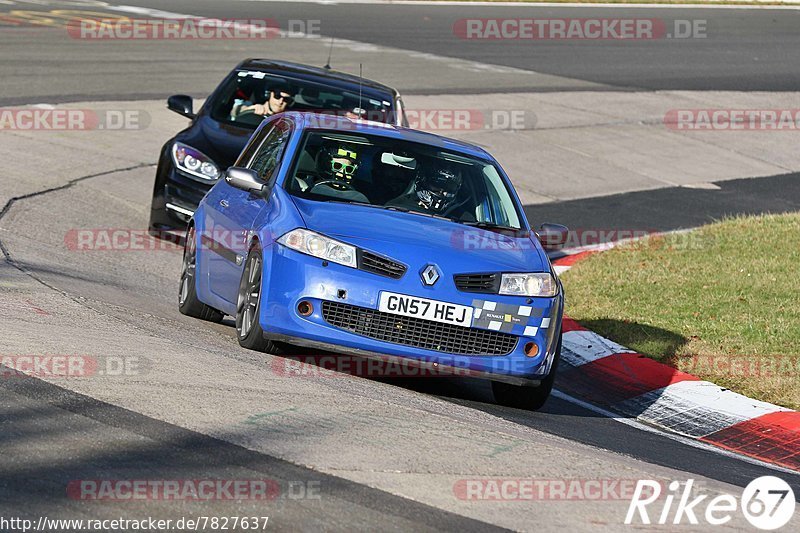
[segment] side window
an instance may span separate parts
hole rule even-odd
[[[506,225],[517,228],[521,228],[521,223],[517,215],[514,202],[503,182],[501,177],[491,165],[486,165],[483,170],[484,182],[486,186],[488,194],[488,206],[492,216],[490,222],[498,224]]]
[[[252,159],[254,155],[260,144],[255,136],[253,136],[240,154],[234,166],[247,166]]]
[[[266,135],[250,166],[252,170],[256,171],[258,175],[263,181],[270,182],[274,176],[273,175],[278,167],[283,155],[291,130],[288,123],[282,120],[274,126],[270,132]]]

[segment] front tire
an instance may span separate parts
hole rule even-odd
[[[562,342],[562,338],[560,335],[551,369],[547,376],[542,380],[540,385],[536,387],[511,385],[507,383],[494,381],[492,383],[492,389],[495,400],[497,403],[504,406],[533,411],[541,409],[545,404],[551,393],[553,386],[558,365],[560,360]]]
[[[241,280],[237,301],[236,326],[238,342],[243,347],[253,350],[269,353],[277,353],[277,348],[274,343],[266,339],[259,320],[261,303],[263,265],[262,250],[257,242],[251,248],[248,254]]]
[[[221,322],[224,316],[221,312],[203,303],[197,298],[196,287],[196,240],[194,227],[193,226],[188,229],[184,246],[183,262],[179,294],[179,311],[183,314],[191,317],[213,322]]]

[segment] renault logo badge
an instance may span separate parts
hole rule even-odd
[[[433,286],[439,279],[441,275],[438,269],[435,265],[429,264],[421,272],[421,278],[424,285],[429,286]]]

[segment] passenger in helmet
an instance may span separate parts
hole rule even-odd
[[[451,207],[455,204],[457,195],[462,185],[461,170],[450,165],[436,165],[429,170],[418,173],[411,191],[388,202],[387,206],[401,207],[412,210],[446,216]]]

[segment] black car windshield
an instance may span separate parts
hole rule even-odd
[[[356,203],[450,219],[462,223],[486,227],[502,227],[517,230],[523,229],[515,201],[499,170],[493,163],[469,155],[424,144],[388,138],[383,136],[345,133],[333,131],[311,131],[306,134],[300,146],[294,167],[285,184],[286,189],[293,195],[314,200]]]
[[[351,92],[331,85],[320,84],[288,77],[269,74],[256,70],[238,70],[224,85],[211,103],[211,117],[218,121],[234,123],[254,130],[265,117],[283,111],[312,111],[349,117],[367,119],[379,122],[389,122],[393,116],[393,108],[390,95],[386,94],[386,99],[378,99],[364,95],[360,96],[357,88]]]

